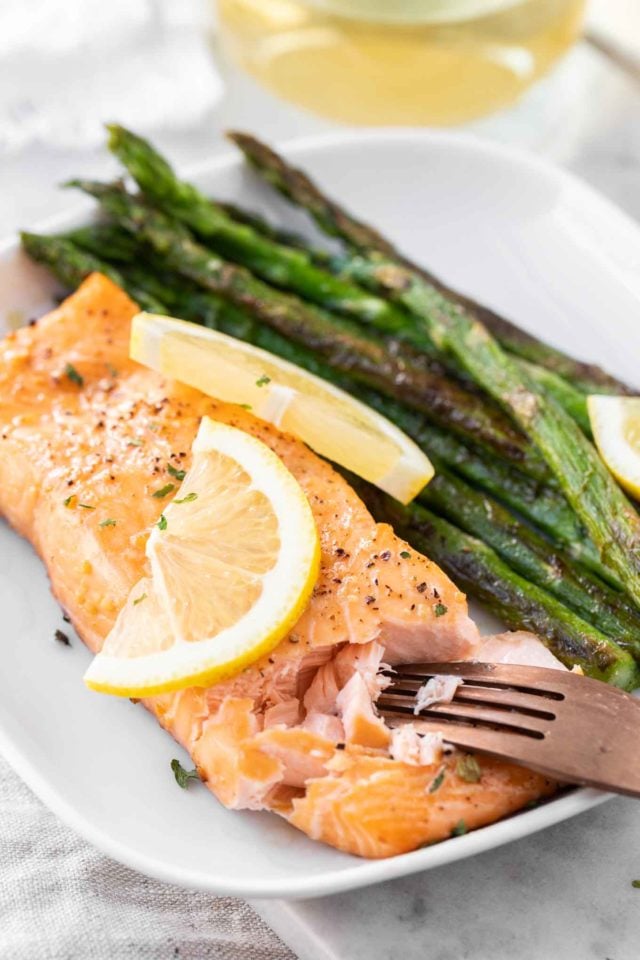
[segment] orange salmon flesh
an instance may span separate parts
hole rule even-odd
[[[461,820],[469,830],[485,825],[553,792],[556,784],[522,767],[479,757],[480,777],[471,782],[458,774],[459,755],[434,744],[430,754],[416,724],[401,736],[391,731],[377,714],[374,702],[381,688],[380,664],[477,657],[482,642],[462,594],[437,565],[408,547],[388,525],[376,523],[346,480],[302,443],[238,407],[218,402],[136,364],[128,358],[130,323],[138,307],[106,277],[94,273],[62,305],[30,327],[10,333],[0,345],[0,511],[20,534],[29,539],[46,564],[54,594],[88,648],[98,652],[136,580],[149,574],[144,549],[149,532],[167,503],[151,495],[170,479],[167,466],[188,470],[191,446],[203,414],[248,432],[275,450],[303,488],[311,506],[321,541],[321,570],[311,600],[294,628],[272,653],[228,682],[148,698],[143,703],[189,752],[205,784],[229,808],[273,811],[313,838],[354,854],[375,858],[392,856],[448,837]],[[100,526],[105,517],[116,519],[116,525]],[[526,634],[524,645],[540,643]]]

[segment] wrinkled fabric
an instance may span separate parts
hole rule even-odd
[[[51,814],[0,757],[0,960],[295,960],[294,956],[244,901],[185,890],[149,879],[102,855]]]

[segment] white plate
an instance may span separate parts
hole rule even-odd
[[[65,821],[110,856],[149,875],[185,886],[246,897],[310,897],[330,894],[438,866],[518,838],[576,814],[606,799],[590,789],[576,792],[459,838],[386,861],[364,861],[313,842],[272,814],[227,812],[200,786],[182,792],[175,783],[168,762],[182,753],[141,707],[86,691],[80,679],[90,657],[75,636],[70,650],[53,641],[55,627],[65,627],[49,591],[44,568],[29,545],[0,524],[0,601],[4,623],[0,680],[0,749],[43,801]],[[339,199],[390,234],[412,256],[425,262],[441,276],[554,343],[586,359],[596,360],[632,382],[637,375],[640,305],[640,231],[623,214],[570,176],[514,152],[461,137],[410,132],[337,134],[290,145],[286,152],[320,179]],[[10,324],[17,308],[27,319],[44,311],[55,288],[45,272],[26,261],[11,240],[0,252],[0,315]],[[300,227],[305,221],[258,183],[234,155],[191,171],[200,186],[217,196],[238,201]],[[63,230],[88,219],[90,206],[47,227]]]

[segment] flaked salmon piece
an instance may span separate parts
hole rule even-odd
[[[308,781],[326,776],[327,765],[337,752],[335,742],[319,733],[298,728],[287,729],[281,728],[270,728],[257,735],[253,742],[264,753],[279,760],[282,765],[282,784],[295,787],[304,787]]]
[[[98,651],[134,583],[149,574],[144,550],[149,531],[164,507],[152,494],[169,481],[167,465],[188,470],[191,445],[203,414],[247,431],[271,447],[295,476],[308,497],[320,535],[322,553],[320,574],[311,600],[294,628],[274,652],[226,683],[146,699],[145,705],[191,754],[207,786],[230,808],[273,809],[313,836],[352,852],[373,856],[391,855],[445,835],[446,825],[464,816],[469,827],[495,819],[552,788],[542,777],[483,760],[483,784],[447,795],[445,812],[425,798],[424,787],[433,777],[432,768],[399,762],[388,755],[388,732],[375,713],[379,663],[472,657],[479,644],[478,630],[468,615],[465,597],[438,567],[399,540],[388,525],[376,523],[346,481],[301,442],[235,406],[218,402],[134,364],[128,357],[129,324],[137,308],[122,291],[103,276],[93,275],[62,305],[33,326],[9,334],[0,347],[0,510],[17,530],[30,539],[46,563],[54,593],[88,647]],[[399,793],[397,805],[388,805],[392,791]],[[109,517],[117,524],[100,526]]]
[[[337,704],[340,717],[345,733],[345,739],[347,743],[357,744],[366,747],[388,747],[390,740],[390,731],[384,722],[375,712],[371,693],[361,673],[356,671],[337,696]]]
[[[331,714],[316,712],[308,713],[300,725],[302,729],[310,730],[319,734],[325,738],[331,740],[336,743],[343,743],[345,740],[345,732],[341,721],[338,717]]]
[[[370,697],[376,698],[385,683],[379,672],[385,651],[384,645],[376,641],[371,641],[365,645],[350,645],[342,647],[329,662],[318,669],[304,697],[304,706],[308,715],[316,712],[339,715],[337,700],[339,693],[355,673],[361,674]]]
[[[256,737],[261,727],[261,719],[253,712],[254,704],[253,699],[227,697],[204,723],[199,737],[190,746],[190,750],[202,779],[211,784],[217,797],[229,808],[260,810],[266,806],[266,798],[273,787],[283,781],[283,763],[276,757],[271,756],[256,745]]]
[[[267,728],[275,726],[281,726],[290,727],[299,725],[302,719],[302,707],[297,697],[292,699],[283,701],[273,706],[266,709],[264,715],[264,727]]]

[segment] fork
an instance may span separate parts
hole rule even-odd
[[[376,703],[379,710],[392,727],[419,720],[420,731],[441,732],[445,741],[457,747],[516,762],[557,780],[587,785],[613,792],[640,797],[640,701],[616,687],[566,671],[538,667],[461,661],[449,663],[422,663],[400,666],[382,671],[389,681]],[[414,713],[416,692],[431,678],[445,675],[454,676],[464,682],[456,690],[451,702],[433,704]]]

